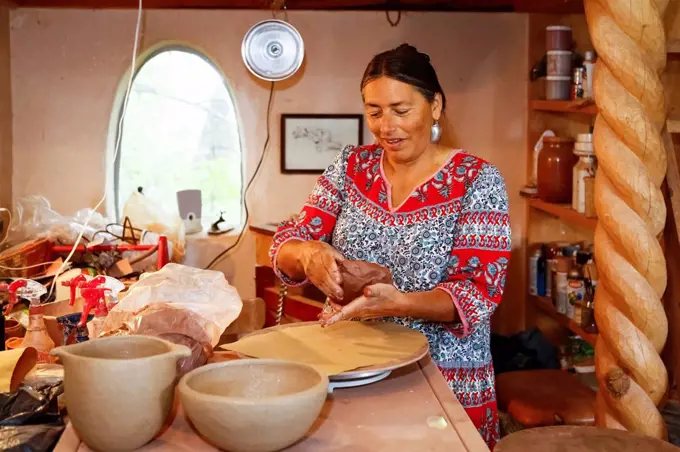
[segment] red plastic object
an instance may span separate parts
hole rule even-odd
[[[25,279],[14,280],[8,287],[9,295],[8,305],[6,309],[5,314],[6,315],[10,314],[18,300],[16,291],[20,288],[26,287],[28,281]]]
[[[62,281],[62,286],[70,287],[70,295],[69,306],[73,306],[75,301],[76,295],[76,290],[81,282],[82,283],[87,282],[84,274],[80,274],[75,277],[69,281]]]
[[[122,252],[127,251],[148,251],[153,249],[157,246],[157,269],[159,270],[165,266],[169,261],[168,243],[167,236],[160,235],[159,240],[157,245],[135,245],[130,244],[110,245],[97,245],[90,247],[80,245],[76,247],[76,251],[80,252],[91,251],[106,251],[117,250]],[[54,253],[68,253],[72,251],[73,246],[56,245],[52,245],[51,250]]]
[[[107,288],[103,288],[81,287],[81,294],[85,300],[85,302],[78,327],[83,327],[86,325],[89,314],[92,309],[94,309],[97,316],[103,316],[107,315],[108,311],[106,306],[105,297],[107,291],[111,290]]]

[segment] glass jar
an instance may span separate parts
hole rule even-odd
[[[551,137],[547,136],[543,138],[543,147],[538,158],[538,169],[537,173],[538,197],[543,201],[553,203],[570,203],[572,197],[573,175],[573,168],[577,160],[576,156],[573,154],[574,144],[574,140],[569,138],[559,137]]]

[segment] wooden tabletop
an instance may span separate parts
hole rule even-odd
[[[395,371],[385,380],[361,387],[337,389],[329,395],[319,418],[302,440],[286,450],[291,452],[328,451],[376,452],[385,451],[451,451],[488,452],[488,448],[432,361],[427,357],[419,362]],[[141,451],[162,451],[216,450],[197,435],[187,422],[179,406],[170,425],[157,439],[143,447]],[[69,424],[54,452],[85,452],[90,450],[79,439],[73,427]]]

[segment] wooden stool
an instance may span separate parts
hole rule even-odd
[[[573,375],[560,370],[547,369],[519,371],[503,373],[497,376],[496,384],[498,405],[499,409],[508,413],[525,428],[556,425],[594,425],[595,409],[595,392],[580,381]]]
[[[680,448],[662,440],[626,431],[582,426],[552,426],[524,430],[507,436],[496,445],[494,452],[640,452],[644,451],[665,452],[679,452]]]

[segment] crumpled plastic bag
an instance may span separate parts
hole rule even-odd
[[[50,202],[43,196],[34,195],[15,199],[14,204],[10,229],[6,243],[16,244],[29,240],[45,238],[56,243],[73,244],[78,237],[88,216],[92,213],[92,209],[81,209],[72,217],[63,216],[52,209]],[[104,218],[100,213],[94,212],[83,234],[86,239],[91,240],[93,235],[99,230],[103,229],[111,220]]]
[[[191,316],[183,315],[182,320],[185,324],[176,330],[164,328],[163,333],[178,333],[185,334],[186,318],[190,317],[204,334],[207,341],[213,348],[217,345],[223,332],[240,314],[244,304],[235,288],[228,283],[223,273],[216,271],[206,270],[170,263],[157,272],[143,274],[138,282],[132,285],[123,299],[111,309],[104,323],[102,330],[104,334],[110,334],[121,328],[138,330],[143,318],[157,311],[151,310],[140,316],[147,306],[160,303],[175,308],[185,310],[196,315]],[[164,318],[162,322],[176,322],[179,317],[175,314]],[[189,336],[203,343],[199,334],[195,332]]]
[[[65,427],[59,411],[58,398],[63,392],[63,383],[47,384],[35,387],[27,386],[22,386],[18,391],[10,393],[0,393],[0,450],[15,452],[40,452],[52,450],[58,441]]]
[[[54,384],[46,384],[34,387],[23,385],[15,392],[8,392],[0,393],[0,426],[11,426],[37,424],[63,423],[59,413],[58,400],[58,396],[63,393],[63,384],[61,382]]]

